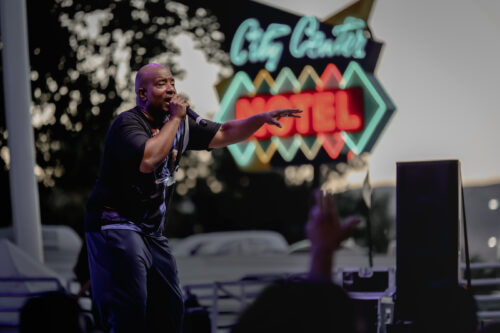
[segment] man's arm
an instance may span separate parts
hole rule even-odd
[[[158,165],[159,166],[169,153],[171,149],[179,126],[183,119],[176,117],[171,119],[161,127],[159,134],[147,140],[145,145],[143,157],[139,169],[143,173],[152,173]]]
[[[247,139],[265,123],[281,127],[279,119],[283,117],[292,117],[299,118],[298,113],[302,112],[301,110],[293,109],[277,109],[275,110],[258,114],[245,119],[233,120],[227,122],[222,125],[214,136],[209,145],[209,148],[220,148],[232,144],[243,141]]]
[[[148,139],[146,142],[142,159],[140,164],[139,171],[143,173],[152,173],[158,165],[160,165],[169,153],[171,149],[179,126],[186,115],[187,103],[184,98],[180,97],[179,95],[175,95],[171,100],[169,104],[170,119],[162,127],[158,135]]]

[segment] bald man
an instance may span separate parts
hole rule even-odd
[[[183,299],[177,275],[177,268],[163,233],[174,188],[176,172],[183,152],[187,150],[204,150],[222,147],[245,140],[266,123],[281,127],[279,121],[280,117],[299,117],[300,109],[278,109],[255,115],[246,119],[229,121],[223,124],[208,121],[205,127],[186,116],[188,102],[176,92],[174,79],[169,69],[159,64],[148,64],[138,71],[135,84],[136,107],[118,115],[107,133],[99,177],[88,200],[85,223],[93,299],[105,329],[114,332],[182,332]]]

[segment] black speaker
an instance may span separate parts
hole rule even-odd
[[[427,289],[447,285],[456,285],[459,281],[459,254],[461,185],[460,180],[460,164],[458,160],[441,160],[436,161],[402,162],[397,163],[397,237],[396,262],[396,280],[395,319],[402,322],[413,321],[419,297]]]

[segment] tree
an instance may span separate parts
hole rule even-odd
[[[177,77],[183,74],[171,59],[178,51],[171,39],[181,32],[189,33],[197,42],[197,46],[204,51],[211,61],[227,64],[227,59],[218,47],[222,34],[217,32],[217,18],[202,8],[191,8],[178,2],[147,1],[90,1],[83,4],[67,0],[55,0],[50,3],[33,1],[28,3],[29,52],[31,68],[32,118],[35,134],[36,160],[36,171],[40,194],[42,222],[52,224],[68,224],[79,230],[82,223],[85,201],[97,176],[106,131],[115,115],[134,104],[132,91],[134,74],[144,63],[156,61],[167,65]],[[5,123],[3,117],[0,123],[1,183],[7,182],[8,168],[8,154]],[[8,186],[2,186],[4,197],[9,197]],[[3,203],[4,212],[10,212],[10,205]],[[2,225],[10,224],[10,219],[4,219]],[[4,114],[2,102],[1,110]]]

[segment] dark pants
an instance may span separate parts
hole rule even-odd
[[[138,232],[130,230],[106,230],[98,232],[86,232],[86,239],[88,251],[93,300],[98,309],[101,319],[105,329],[115,333],[126,332],[181,332],[184,308],[182,294],[179,284],[176,265],[165,237],[158,237],[146,236]]]

